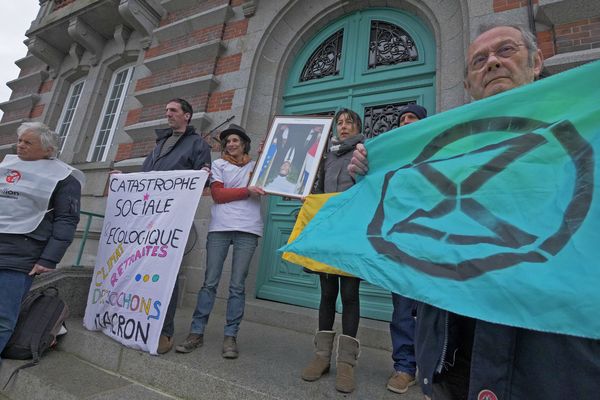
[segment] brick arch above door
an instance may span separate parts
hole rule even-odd
[[[297,55],[308,41],[323,28],[344,15],[360,10],[370,9],[368,0],[359,0],[351,2],[324,0],[317,2],[308,2],[301,0],[287,2],[280,7],[266,10],[262,19],[256,21],[257,26],[270,19],[270,24],[263,30],[259,30],[248,44],[255,49],[252,59],[249,60],[250,80],[246,93],[242,112],[242,123],[250,130],[256,132],[265,132],[273,115],[281,112],[286,79]],[[435,107],[438,112],[464,104],[467,100],[462,83],[465,51],[469,35],[469,8],[466,0],[448,0],[441,3],[433,0],[415,1],[387,0],[387,8],[403,11],[416,16],[424,23],[433,34],[436,44],[436,103]],[[252,31],[252,24],[248,31]]]
[[[420,19],[403,11],[380,8],[373,8],[354,12],[335,21],[315,35],[297,55],[286,82],[282,108],[283,114],[299,114],[331,112],[343,107],[353,108],[365,120],[363,133],[369,138],[397,127],[399,123],[398,117],[402,106],[408,103],[417,103],[427,108],[431,113],[435,113],[436,52],[435,42],[432,34]]]

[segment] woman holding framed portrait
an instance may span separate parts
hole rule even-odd
[[[302,378],[307,381],[316,381],[329,370],[335,335],[333,328],[335,317],[335,309],[338,293],[341,292],[343,309],[342,314],[342,333],[338,339],[336,383],[336,390],[345,393],[350,393],[355,389],[354,368],[357,362],[360,344],[356,338],[360,317],[359,289],[360,279],[352,276],[344,276],[327,273],[319,273],[320,277],[321,294],[319,312],[319,328],[314,340],[315,346],[315,357],[302,372]],[[354,181],[347,171],[347,167],[351,160],[353,152],[357,144],[364,141],[364,137],[361,133],[362,129],[362,123],[358,114],[349,109],[344,108],[336,113],[334,120],[336,126],[337,136],[331,140],[331,144],[319,167],[315,186],[314,193],[328,193],[344,191],[353,185]]]
[[[232,124],[220,134],[221,146],[223,150],[222,157],[212,162],[210,191],[213,199],[206,248],[206,267],[204,283],[198,294],[197,303],[193,316],[189,336],[175,348],[177,352],[188,353],[203,345],[203,335],[214,304],[223,267],[230,246],[233,246],[231,275],[229,286],[222,356],[228,359],[238,358],[237,336],[245,307],[245,284],[251,260],[263,230],[263,223],[260,207],[260,197],[266,193],[260,188],[247,185],[255,164],[249,155],[251,139],[242,127]]]

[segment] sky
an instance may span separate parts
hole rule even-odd
[[[39,0],[0,0],[0,16],[1,20],[0,27],[0,65],[0,102],[4,102],[8,100],[12,90],[6,86],[6,83],[17,78],[20,70],[14,63],[17,60],[24,57],[27,52],[27,47],[22,43],[26,38],[25,33],[29,28],[32,21],[36,18],[39,7]],[[2,112],[0,109],[0,116]]]

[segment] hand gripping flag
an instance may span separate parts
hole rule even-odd
[[[389,132],[367,142],[370,171],[367,176],[347,191],[329,200],[293,243],[286,245],[282,250],[343,270],[384,288],[456,313],[500,324],[600,339],[600,322],[597,313],[600,302],[600,175],[598,171],[600,148],[600,62],[596,62],[434,116]]]

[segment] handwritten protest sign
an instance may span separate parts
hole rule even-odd
[[[165,171],[157,172],[113,175],[110,180],[105,219],[100,241],[84,319],[84,326],[90,330],[102,330],[105,334],[130,347],[156,354],[160,334],[180,265],[194,214],[208,175],[206,171]]]

